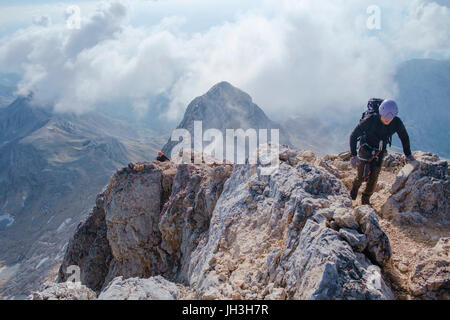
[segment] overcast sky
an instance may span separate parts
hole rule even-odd
[[[0,72],[14,72],[23,75],[19,88],[20,93],[33,92],[36,103],[52,103],[57,111],[73,111],[79,113],[119,100],[125,101],[136,110],[144,110],[152,96],[165,93],[170,99],[170,106],[166,115],[168,119],[179,120],[189,102],[195,97],[204,93],[217,82],[225,80],[249,93],[255,102],[271,115],[291,115],[313,110],[320,111],[331,108],[348,111],[360,107],[369,98],[374,96],[395,98],[397,91],[394,77],[398,63],[413,58],[427,58],[448,59],[450,54],[450,14],[449,1],[401,0],[366,1],[362,0],[277,0],[269,1],[201,0],[43,1],[14,1],[0,1]],[[80,28],[69,28],[67,22],[75,21],[73,11],[67,11],[70,5],[76,5],[80,10]],[[380,20],[375,19],[377,11],[367,11],[373,4],[379,8]]]

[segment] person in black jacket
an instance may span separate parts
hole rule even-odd
[[[161,162],[170,161],[170,159],[169,158],[165,156],[163,152],[159,151],[158,154],[157,160]]]
[[[353,182],[352,189],[350,195],[353,200],[356,200],[357,195],[364,178],[366,163],[370,169],[365,190],[362,194],[361,202],[370,206],[370,198],[374,191],[381,168],[383,159],[386,154],[387,141],[395,133],[397,133],[402,143],[403,151],[408,162],[415,160],[411,153],[409,136],[403,123],[399,117],[397,117],[398,111],[397,104],[392,100],[386,100],[380,105],[378,114],[373,114],[361,121],[353,131],[350,136],[351,165],[357,169],[357,175]],[[361,137],[359,152],[357,154],[357,143],[358,137]],[[372,160],[369,164],[368,160]]]

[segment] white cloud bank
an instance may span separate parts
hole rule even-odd
[[[344,111],[359,106],[371,96],[395,97],[396,87],[393,77],[398,63],[417,53],[426,57],[431,53],[446,57],[450,56],[450,8],[433,2],[421,0],[377,1],[381,11],[381,30],[368,30],[365,23],[369,17],[365,10],[373,1],[326,0],[266,1],[259,8],[249,9],[239,15],[232,21],[221,23],[202,32],[184,32],[186,24],[195,23],[181,16],[168,16],[154,25],[134,27],[128,22],[130,8],[136,11],[146,3],[131,1],[104,6],[89,18],[82,20],[81,29],[72,30],[61,24],[52,23],[48,17],[37,19],[34,25],[18,31],[0,43],[0,71],[5,72],[17,72],[24,75],[19,88],[20,93],[33,92],[36,103],[53,103],[56,111],[85,112],[100,104],[107,104],[118,100],[127,101],[135,109],[146,108],[150,97],[163,93],[170,97],[170,106],[166,116],[173,120],[181,117],[188,103],[195,97],[204,93],[217,82],[225,80],[249,93],[260,106],[270,114],[294,114],[312,110],[319,111],[332,106]]]

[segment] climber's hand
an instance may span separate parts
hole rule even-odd
[[[361,160],[360,159],[358,156],[352,156],[350,160],[350,165],[351,163],[352,167],[356,168],[359,164]]]

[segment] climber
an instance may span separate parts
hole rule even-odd
[[[415,160],[411,153],[409,136],[401,119],[397,117],[398,109],[396,102],[392,100],[370,99],[368,106],[370,111],[369,104],[374,100],[378,100],[380,104],[377,106],[376,110],[369,113],[362,119],[350,135],[351,165],[357,169],[357,176],[353,181],[353,185],[350,194],[352,200],[356,200],[359,189],[363,181],[367,181],[366,188],[362,194],[361,203],[370,205],[370,198],[374,191],[382,165],[383,159],[386,154],[387,143],[390,143],[391,137],[394,133],[397,133],[402,143],[403,150],[407,162]],[[357,154],[357,142],[360,138],[360,144]]]
[[[163,152],[159,151],[158,154],[157,160],[161,162],[170,161],[170,159],[169,158],[165,156]]]

